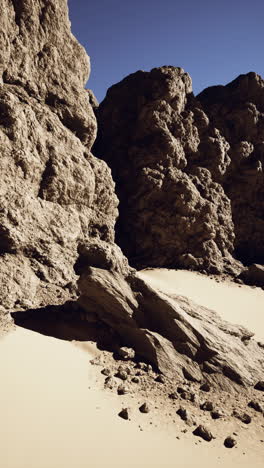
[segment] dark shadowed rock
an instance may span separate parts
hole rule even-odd
[[[139,411],[142,413],[149,413],[150,411],[150,409],[147,403],[143,403],[139,408]]]
[[[255,385],[254,387],[256,390],[263,391],[264,391],[264,380],[260,380],[262,381],[258,381]]]
[[[252,408],[256,411],[262,413],[264,412],[264,410],[262,406],[259,402],[255,400],[251,400],[248,404],[248,407]]]
[[[234,241],[235,253],[245,264],[256,263],[264,264],[264,219],[263,215],[264,199],[264,174],[263,170],[264,158],[263,132],[264,126],[263,114],[264,108],[264,80],[255,73],[251,72],[245,75],[241,75],[226,86],[216,86],[206,89],[197,98],[200,102],[212,125],[217,128],[229,144],[228,154],[231,162],[222,184],[226,194],[231,202],[235,237]]]
[[[204,402],[204,403],[200,405],[200,408],[205,411],[213,411],[214,407],[214,405],[211,401],[208,401]]]
[[[211,441],[213,438],[213,436],[209,429],[208,429],[204,426],[203,425],[199,425],[193,432],[194,435],[202,438],[207,441]]]
[[[211,388],[209,384],[207,383],[205,383],[200,386],[200,390],[204,392],[210,392]]]
[[[246,413],[240,412],[236,410],[233,411],[233,416],[234,416],[238,419],[245,424],[250,424],[252,420],[251,416]]]
[[[129,418],[129,412],[128,408],[125,408],[121,410],[118,415],[119,417],[125,420],[128,420]]]
[[[263,133],[264,81],[255,72],[240,76],[228,85],[208,88],[195,98],[192,93],[191,79],[183,69],[168,66],[154,69],[149,72],[136,72],[110,88],[97,111],[99,130],[94,150],[97,155],[105,159],[112,169],[120,204],[120,215],[117,227],[117,240],[132,263],[138,267],[153,266],[179,267],[204,270],[216,273],[224,271],[234,274],[241,272],[241,265],[233,258],[237,258],[247,264],[254,262],[264,263],[263,239],[264,235],[264,177],[263,173],[264,155]]]
[[[199,102],[193,96],[190,76],[182,69],[173,67],[160,67],[147,72],[137,72],[110,88],[105,99],[98,108],[97,115],[99,126],[99,132],[94,148],[96,154],[105,159],[112,169],[114,178],[117,184],[117,193],[120,200],[120,215],[117,227],[117,239],[131,262],[138,267],[151,266],[176,266],[193,269],[202,269],[215,273],[223,271],[234,272],[240,268],[232,258],[234,235],[231,204],[221,184],[231,162],[228,152],[230,147],[229,143],[218,129],[211,125]]]
[[[254,285],[262,287],[264,287],[264,266],[262,265],[256,264],[252,264],[247,268],[242,271],[239,276],[244,282],[245,283],[249,285]]]
[[[224,446],[228,448],[232,448],[237,445],[237,441],[231,436],[228,436],[224,441]]]

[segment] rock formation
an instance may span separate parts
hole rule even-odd
[[[78,247],[92,256],[91,265],[95,260],[96,250],[110,249],[113,258],[113,249],[121,259],[122,254],[113,243],[118,201],[114,191],[114,184],[108,167],[104,162],[93,157],[90,151],[96,135],[97,126],[93,111],[89,102],[91,98],[84,88],[90,69],[88,58],[84,50],[71,34],[66,0],[1,0],[0,35],[1,54],[0,73],[0,125],[1,169],[0,258],[0,275],[1,305],[8,309],[17,306],[27,307],[42,303],[47,295],[54,295],[54,299],[65,292],[65,286],[73,287],[76,277],[73,266],[78,256]]]
[[[83,89],[89,74],[89,61],[83,49],[71,34],[66,0],[1,0],[0,141],[1,148],[0,279],[0,310],[29,309],[60,303],[70,306],[65,300],[75,289],[78,276],[80,297],[73,313],[81,307],[88,318],[94,317],[110,329],[122,346],[134,348],[135,352],[167,375],[177,375],[196,382],[203,380],[228,388],[230,384],[253,385],[263,381],[264,349],[251,339],[252,334],[242,327],[227,324],[212,312],[180,296],[170,297],[152,289],[137,276],[114,241],[114,231],[118,202],[110,170],[105,162],[93,156],[90,151],[96,136],[96,121],[93,110],[97,104],[92,92]],[[232,165],[225,129],[212,124],[199,103],[192,95],[190,77],[181,69],[164,67],[148,73],[138,72],[110,90],[107,99],[99,108],[100,133],[96,148],[112,167],[121,200],[119,238],[135,264],[169,265],[174,264],[216,272],[223,271],[236,272],[239,266],[232,256],[235,237],[232,216],[232,205],[225,191],[226,173]]]
[[[222,185],[231,203],[233,220],[235,228],[235,239],[234,244],[237,255],[246,263],[264,263],[264,164],[264,80],[255,73],[251,72],[246,75],[241,75],[226,86],[216,86],[206,89],[197,97],[201,103],[212,124],[218,128],[230,145],[228,153],[231,159],[231,164]]]
[[[214,273],[226,272],[237,274],[242,267],[236,259],[246,262],[263,262],[264,213],[263,180],[263,131],[264,81],[254,73],[243,76],[226,86],[209,88],[195,98],[192,92],[191,78],[181,68],[163,67],[146,72],[140,71],[131,75],[109,89],[97,112],[99,130],[94,149],[96,156],[103,157],[112,169],[120,204],[120,215],[117,227],[117,241],[133,265],[140,268],[148,266],[180,267],[203,270]]]
[[[235,385],[252,386],[263,378],[264,360],[264,348],[252,338],[253,334],[241,326],[231,324],[221,319],[218,314],[194,303],[187,298],[177,295],[168,295],[153,289],[140,278],[133,273],[126,278],[118,273],[99,268],[88,268],[82,272],[79,282],[80,297],[78,301],[80,306],[87,312],[87,319],[92,314],[109,327],[115,336],[115,342],[135,349],[137,358],[149,362],[167,376],[180,379],[184,378],[195,382],[206,381],[228,391]]]

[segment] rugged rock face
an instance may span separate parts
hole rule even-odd
[[[263,378],[264,350],[256,341],[251,339],[253,335],[243,327],[229,324],[220,318],[216,313],[194,303],[185,297],[176,295],[170,296],[154,290],[139,277],[131,273],[126,279],[118,273],[98,268],[87,268],[80,277],[79,284],[81,295],[78,301],[81,307],[87,311],[87,320],[92,313],[113,330],[121,345],[130,346],[135,349],[137,357],[148,361],[166,375],[170,377],[185,378],[191,381],[198,382],[205,380],[226,390],[230,390],[237,384],[251,387]]]
[[[117,227],[117,240],[133,265],[138,267],[153,266],[170,266],[197,269],[215,273],[219,272],[238,273],[241,267],[234,257],[245,262],[263,258],[264,217],[262,156],[263,136],[263,82],[255,73],[240,77],[231,85],[205,90],[197,99],[193,96],[190,76],[180,68],[163,67],[147,72],[140,71],[128,77],[108,90],[107,95],[97,111],[99,131],[94,150],[97,155],[103,157],[112,169],[120,204],[120,215]]]
[[[226,194],[231,201],[233,221],[235,226],[235,249],[238,256],[246,263],[264,263],[264,164],[264,80],[255,73],[251,72],[246,75],[242,75],[226,86],[217,86],[206,89],[198,97],[212,124],[217,127],[227,140],[230,146],[228,153],[231,159],[231,164],[223,185]]]
[[[76,277],[73,267],[79,254],[85,247],[86,259],[91,254],[91,264],[97,266],[96,252],[111,250],[112,262],[115,254],[122,260],[122,254],[114,244],[114,229],[118,202],[109,168],[104,162],[93,157],[90,150],[95,138],[97,126],[93,111],[89,101],[91,96],[83,89],[90,70],[88,58],[84,50],[71,34],[66,0],[1,0],[0,35],[1,54],[0,73],[0,137],[1,159],[0,163],[1,177],[0,200],[0,276],[1,304],[4,308],[35,306],[43,302],[48,294],[54,294],[54,299],[66,291],[65,286],[73,287]]]

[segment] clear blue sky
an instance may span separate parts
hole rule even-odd
[[[91,61],[92,71],[87,87],[91,88],[99,101],[103,99],[108,88],[129,74],[141,69],[148,71],[154,67],[165,65],[180,66],[191,75],[195,95],[210,85],[225,84],[240,74],[254,71],[264,77],[264,0],[160,0],[68,0],[73,33],[86,49]]]

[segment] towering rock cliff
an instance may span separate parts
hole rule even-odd
[[[168,375],[175,375],[199,382],[205,378],[225,388],[238,384],[253,385],[263,378],[264,347],[253,340],[252,334],[242,327],[235,327],[223,321],[214,313],[179,296],[170,297],[154,290],[137,277],[113,239],[118,202],[110,170],[104,161],[93,156],[90,151],[96,136],[96,122],[93,111],[97,104],[92,93],[83,89],[89,74],[89,61],[83,49],[71,34],[66,0],[1,0],[0,30],[1,60],[0,78],[0,148],[1,152],[0,221],[0,317],[3,310],[30,309],[65,301],[78,282],[80,295],[78,303],[88,318],[92,317],[109,328],[119,343],[133,346],[138,357],[143,357]],[[235,271],[237,266],[232,256],[235,237],[232,219],[232,206],[223,189],[231,159],[224,129],[216,129],[192,95],[190,77],[180,69],[165,67],[148,73],[138,72],[113,88],[99,110],[100,135],[96,147],[97,154],[107,160],[113,169],[121,202],[119,238],[135,264],[176,264],[215,271]]]
[[[97,251],[106,252],[116,249],[117,255],[121,255],[117,247],[113,246],[115,222],[118,202],[109,168],[104,162],[93,157],[90,150],[96,136],[97,127],[89,96],[84,87],[90,72],[89,60],[84,50],[71,34],[66,0],[1,0],[0,31],[1,60],[0,65],[0,165],[1,177],[0,200],[0,303],[5,307],[36,305],[66,293],[65,286],[73,287],[76,277],[73,267],[78,255],[78,248],[85,252],[86,258],[91,253],[94,263]]]
[[[237,256],[247,263],[264,263],[264,135],[264,80],[255,73],[251,72],[246,75],[242,75],[226,86],[216,86],[206,89],[198,97],[213,126],[218,128],[230,145],[228,153],[232,161],[223,183],[224,190],[231,202],[235,236],[234,246]]]
[[[243,76],[226,86],[210,88],[195,98],[192,92],[191,78],[181,68],[163,67],[147,72],[140,71],[131,75],[109,89],[97,112],[99,131],[94,148],[95,154],[102,156],[112,169],[120,204],[120,215],[117,227],[117,241],[135,267],[155,266],[180,267],[203,270],[214,273],[225,272],[237,274],[242,266],[236,259],[246,262],[263,262],[264,213],[263,190],[263,140],[264,122],[263,117],[264,81],[254,73]]]

